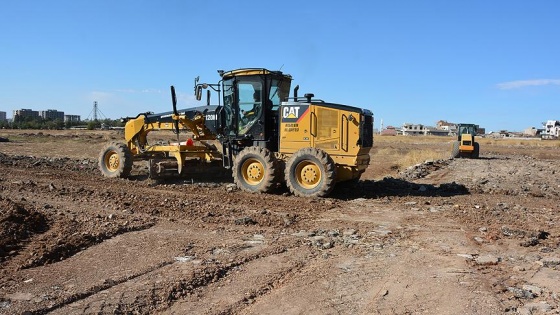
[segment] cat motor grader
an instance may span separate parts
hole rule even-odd
[[[452,153],[452,158],[464,157],[475,158],[475,159],[479,158],[479,154],[480,148],[479,143],[475,141],[475,136],[477,132],[479,126],[474,124],[461,123],[457,125],[457,140],[453,142]]]
[[[124,143],[114,142],[107,144],[99,154],[99,168],[104,176],[125,178],[130,175],[134,161],[147,160],[151,179],[170,174],[185,175],[198,172],[203,174],[217,167],[231,171],[235,183],[242,190],[252,192],[269,192],[279,183],[284,183],[295,196],[318,197],[326,196],[337,182],[358,180],[369,164],[370,160],[369,152],[373,144],[373,114],[368,110],[346,105],[330,103],[314,98],[313,94],[298,95],[299,85],[294,88],[292,97],[289,96],[292,77],[281,72],[258,68],[244,68],[225,72],[218,70],[222,80],[215,84],[199,83],[199,77],[195,79],[195,98],[200,101],[205,89],[207,105],[178,111],[175,89],[171,87],[173,111],[159,114],[145,113],[125,118]],[[155,130],[173,130],[177,135],[175,142],[148,143],[148,134]],[[218,105],[210,105],[210,98],[213,93],[218,94]],[[180,141],[180,132],[188,135],[185,141]]]

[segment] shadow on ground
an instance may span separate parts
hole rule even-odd
[[[352,184],[339,183],[333,191],[330,197],[345,200],[349,200],[359,198],[365,198],[372,199],[389,196],[414,196],[437,197],[443,197],[461,195],[466,195],[470,193],[466,186],[454,182],[437,185],[425,184],[418,184],[395,178],[387,177],[379,181],[367,180]]]

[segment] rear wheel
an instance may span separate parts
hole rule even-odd
[[[336,176],[336,171],[335,164],[331,157],[324,151],[314,148],[303,148],[294,153],[288,161],[285,170],[285,177],[287,186],[294,195],[304,197],[325,197],[334,187]]]
[[[113,142],[105,146],[100,153],[98,160],[98,166],[104,176],[114,178],[125,178],[129,176],[132,169],[133,162],[130,150],[126,144]]]
[[[451,158],[458,158],[460,155],[460,151],[459,146],[460,148],[460,142],[458,141],[454,141],[452,151]]]
[[[275,164],[273,155],[268,149],[259,147],[247,147],[239,153],[235,159],[232,171],[234,180],[237,186],[242,190],[250,192],[268,192],[272,190],[275,179]]]

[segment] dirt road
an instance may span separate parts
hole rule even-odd
[[[280,189],[276,194],[263,195],[240,192],[230,181],[210,182],[192,180],[154,183],[142,177],[141,170],[130,180],[105,179],[96,170],[96,152],[111,135],[65,136],[76,144],[70,153],[48,148],[48,144],[63,140],[55,137],[35,134],[30,136],[37,151],[26,151],[26,135],[0,145],[0,314],[303,314],[558,314],[560,299],[560,169],[559,146],[544,149],[522,146],[507,149],[483,147],[480,159],[437,160],[418,165],[384,178],[369,172],[356,187],[337,187],[329,198],[311,199],[295,197]],[[551,155],[537,155],[534,150],[553,151]],[[376,163],[376,154],[372,151],[372,163]]]

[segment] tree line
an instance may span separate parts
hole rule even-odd
[[[82,127],[89,130],[100,129],[102,126],[107,127],[122,127],[125,125],[119,120],[104,119],[102,120],[86,120],[77,122],[75,121],[64,121],[60,119],[53,119],[37,117],[21,117],[17,114],[12,121],[0,121],[0,129],[31,129],[56,130],[69,129],[73,127]]]

